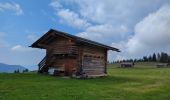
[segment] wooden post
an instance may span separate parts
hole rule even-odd
[[[77,69],[78,73],[81,73],[82,71],[82,67],[83,59],[82,61],[83,57],[82,59],[83,54],[83,50],[82,46],[79,45],[78,48],[78,64]]]
[[[104,68],[105,66],[105,71],[104,69],[106,75],[107,73],[107,50],[105,50],[105,57],[104,58],[105,64]]]

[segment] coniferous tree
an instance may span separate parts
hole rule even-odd
[[[134,58],[134,62],[137,62],[139,60],[135,59]]]
[[[170,55],[166,54],[168,53],[160,52],[162,53],[156,53],[158,54],[153,53],[152,55],[148,56],[143,56],[143,58],[133,59],[129,59],[119,60],[115,61],[115,63],[128,62],[146,62],[150,61],[157,62],[155,61],[165,63],[170,63]]]
[[[144,62],[147,62],[148,61],[148,57],[146,56],[144,56],[143,59]]]
[[[159,52],[157,55],[157,62],[161,62],[160,61],[161,56]]]
[[[170,55],[168,58],[168,62],[170,65]]]
[[[169,58],[167,53],[162,52],[161,54],[160,61],[160,62],[165,63],[169,62],[168,61],[168,57]]]
[[[151,63],[152,59],[152,57],[151,54],[148,58],[148,62],[149,60]]]
[[[19,69],[15,71],[17,72],[15,73],[20,73]]]
[[[24,69],[23,72],[24,74],[24,72],[28,72],[29,70],[28,69]]]
[[[16,69],[14,72],[15,73],[17,73]]]
[[[156,54],[154,53],[152,57],[152,61],[156,62]]]
[[[20,73],[19,69],[18,69],[13,72],[15,73]]]

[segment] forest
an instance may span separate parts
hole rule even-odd
[[[160,53],[154,53],[148,56],[144,56],[140,58],[131,59],[127,59],[114,61],[112,63],[126,62],[155,62],[166,63],[170,63],[170,55],[168,53],[162,52]]]

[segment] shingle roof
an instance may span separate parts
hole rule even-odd
[[[38,47],[37,44],[44,38],[49,34],[52,33],[54,33],[58,35],[62,35],[63,37],[63,35],[74,39],[77,41],[75,42],[86,43],[97,46],[105,48],[109,50],[111,50],[115,51],[120,52],[120,50],[116,48],[102,44],[103,43],[100,43],[90,40],[83,38],[73,35],[67,33],[52,29],[50,29],[50,30],[35,42],[29,47],[33,47],[37,48]]]

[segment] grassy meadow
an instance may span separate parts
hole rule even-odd
[[[153,63],[147,64],[149,63],[138,63],[135,68],[116,68],[120,65],[109,65],[108,70],[108,76],[106,77],[91,79],[76,79],[70,78],[54,77],[46,75],[42,75],[34,73],[14,74],[0,74],[0,100],[170,100],[170,68],[155,68]]]

